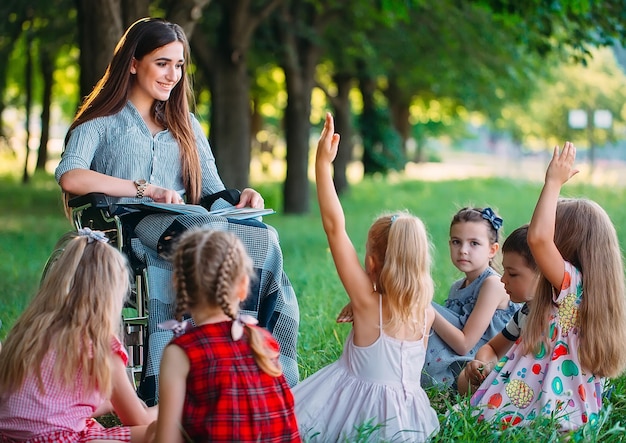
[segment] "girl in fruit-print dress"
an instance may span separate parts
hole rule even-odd
[[[592,426],[597,423],[602,404],[603,379],[620,375],[626,366],[626,355],[623,351],[623,344],[626,340],[626,296],[621,253],[615,229],[608,215],[597,203],[586,199],[559,199],[561,186],[579,171],[574,169],[575,151],[573,144],[566,142],[561,152],[556,146],[546,173],[545,182],[528,230],[528,243],[541,273],[536,295],[520,338],[500,361],[471,398],[471,405],[479,408],[480,418],[501,422],[503,426],[525,424],[540,416],[552,417],[563,431],[572,431],[588,423]]]

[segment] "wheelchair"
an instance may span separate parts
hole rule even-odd
[[[148,301],[150,297],[146,265],[133,252],[132,243],[137,240],[134,229],[145,216],[158,210],[146,211],[142,203],[118,203],[119,199],[100,193],[90,193],[85,195],[73,197],[68,200],[72,223],[77,230],[85,227],[105,233],[111,245],[115,247],[127,257],[132,273],[131,293],[123,310],[123,340],[129,356],[127,371],[129,378],[136,390],[143,378],[144,362],[149,347],[148,326]],[[209,210],[216,201],[220,199],[231,205],[239,203],[240,191],[236,189],[226,189],[204,197],[199,204]],[[44,267],[43,276],[62,251],[67,240],[67,235],[60,239]]]

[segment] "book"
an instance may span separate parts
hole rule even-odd
[[[242,220],[259,217],[267,215],[275,214],[277,212],[270,208],[265,208],[261,209],[245,207],[241,208],[229,207],[211,211],[209,211],[209,214],[218,216],[222,216],[228,218]]]
[[[240,220],[255,218],[276,213],[273,209],[269,208],[260,209],[247,207],[241,208],[230,207],[209,211],[203,207],[198,205],[184,204],[171,204],[152,202],[142,202],[140,203],[131,203],[123,204],[124,207],[152,212],[161,212],[185,215],[193,214],[200,215],[211,215]]]

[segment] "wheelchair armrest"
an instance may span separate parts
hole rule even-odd
[[[68,202],[68,207],[74,208],[89,205],[94,208],[100,208],[102,209],[110,207],[112,203],[107,195],[102,193],[93,192],[83,195],[72,197]]]
[[[200,201],[200,205],[204,207],[209,211],[214,202],[221,198],[230,204],[234,206],[239,202],[241,193],[238,189],[230,188],[202,197]]]

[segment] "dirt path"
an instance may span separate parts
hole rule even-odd
[[[453,152],[445,155],[441,163],[408,164],[405,169],[406,175],[424,180],[444,180],[477,177],[500,177],[542,182],[550,159],[547,153],[542,156],[527,156],[516,158],[509,158],[502,156],[461,152]],[[626,163],[619,161],[604,161],[597,161],[592,173],[587,163],[578,164],[580,179],[595,185],[602,186],[626,187]]]

